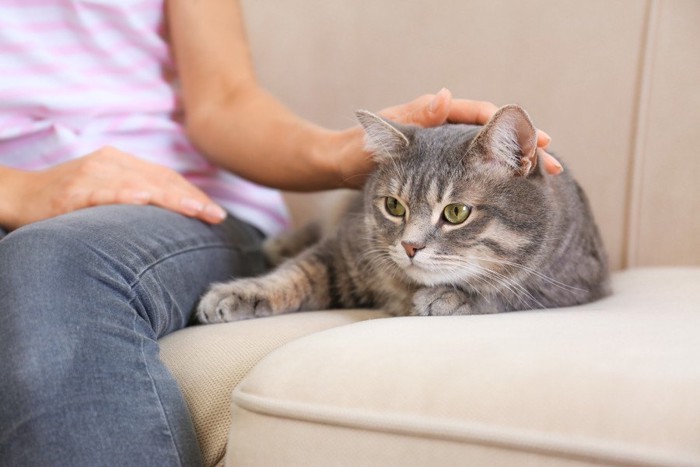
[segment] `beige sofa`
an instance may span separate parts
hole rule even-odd
[[[611,298],[576,308],[468,317],[390,318],[371,310],[325,311],[185,329],[162,339],[162,356],[180,382],[192,413],[207,464],[254,466],[649,465],[700,465],[700,197],[698,136],[700,127],[700,3],[694,0],[495,1],[482,0],[399,1],[243,0],[260,80],[300,114],[334,128],[350,126],[355,108],[379,109],[446,86],[459,96],[524,105],[539,127],[553,135],[552,149],[563,158],[588,192],[615,270]],[[323,210],[329,195],[289,195],[295,221],[300,223]]]

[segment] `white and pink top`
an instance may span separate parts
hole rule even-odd
[[[3,0],[0,4],[0,165],[29,170],[38,170],[85,155],[108,144],[147,160],[176,170],[229,211],[272,235],[288,225],[288,215],[279,192],[252,183],[213,166],[190,144],[184,132],[171,52],[165,36],[164,9],[163,0]]]

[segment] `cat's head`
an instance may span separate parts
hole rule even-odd
[[[398,268],[414,281],[423,285],[466,283],[475,286],[502,285],[529,268],[547,229],[549,203],[543,174],[537,164],[536,131],[527,113],[515,104],[500,109],[485,126],[447,125],[427,129],[396,124],[364,110],[356,114],[366,133],[366,147],[376,160],[377,168],[365,186],[365,220],[373,251],[393,269]]]

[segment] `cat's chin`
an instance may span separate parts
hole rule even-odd
[[[420,285],[432,287],[442,285],[448,285],[453,283],[454,278],[447,275],[443,272],[427,269],[414,263],[401,267],[404,273],[414,282]]]

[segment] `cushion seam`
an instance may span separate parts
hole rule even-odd
[[[700,459],[691,452],[671,452],[588,438],[555,435],[538,431],[491,426],[483,423],[459,421],[394,413],[379,413],[369,410],[340,408],[272,398],[248,393],[240,386],[233,391],[233,404],[252,413],[312,423],[417,437],[424,437],[531,453],[552,457],[587,461],[604,462],[614,465],[653,466],[682,465],[700,465]]]

